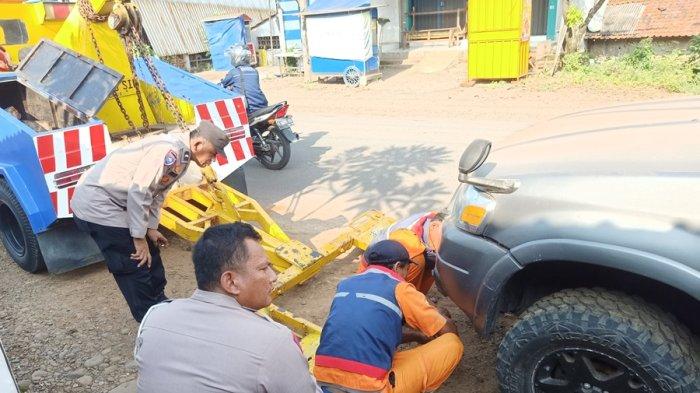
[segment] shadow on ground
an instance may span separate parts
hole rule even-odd
[[[350,195],[351,204],[348,209],[362,210],[374,209],[389,211],[401,210],[406,211],[417,211],[433,209],[448,191],[441,182],[430,178],[430,174],[435,172],[435,167],[449,160],[449,152],[444,147],[413,145],[411,146],[393,146],[377,151],[365,146],[347,150],[335,157],[321,162],[320,167],[323,173],[314,184],[327,186],[331,193],[330,198],[319,204],[315,211],[323,208],[338,197]]]

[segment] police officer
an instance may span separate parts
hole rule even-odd
[[[149,136],[119,148],[97,163],[82,176],[75,190],[71,203],[77,227],[90,234],[97,244],[105,259],[106,263],[125,299],[135,320],[140,321],[151,306],[167,299],[164,293],[166,278],[158,247],[167,245],[168,241],[158,230],[161,209],[165,196],[174,183],[183,175],[191,160],[201,167],[208,166],[218,153],[223,154],[223,148],[230,142],[224,131],[208,121],[203,121],[197,128],[188,134],[183,132]]]

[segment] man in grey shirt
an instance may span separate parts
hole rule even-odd
[[[174,300],[153,306],[143,319],[136,339],[135,356],[139,369],[138,392],[149,393],[208,392],[321,393],[309,371],[307,362],[291,331],[286,327],[255,313],[271,303],[276,274],[260,243],[260,235],[248,224],[238,222],[212,227],[206,230],[194,247],[192,256],[198,288],[190,298]]]

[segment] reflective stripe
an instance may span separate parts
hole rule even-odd
[[[402,319],[402,313],[399,307],[388,300],[379,296],[371,294],[365,293],[357,293],[354,295],[358,298],[366,299],[372,301],[379,303],[389,308],[397,314]]]
[[[379,367],[351,360],[333,356],[318,354],[315,357],[315,362],[316,366],[334,368],[368,376],[377,379],[382,379],[387,376],[388,371]]]
[[[349,292],[339,292],[335,294],[334,298],[336,298],[345,297],[349,295]]]

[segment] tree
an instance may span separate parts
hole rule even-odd
[[[553,75],[560,66],[561,58],[564,53],[570,53],[578,50],[584,40],[588,25],[595,15],[607,0],[596,0],[594,4],[588,12],[585,19],[582,18],[581,10],[574,6],[570,6],[570,0],[566,0],[563,13],[564,23],[566,27],[565,34],[558,47],[552,72]]]

